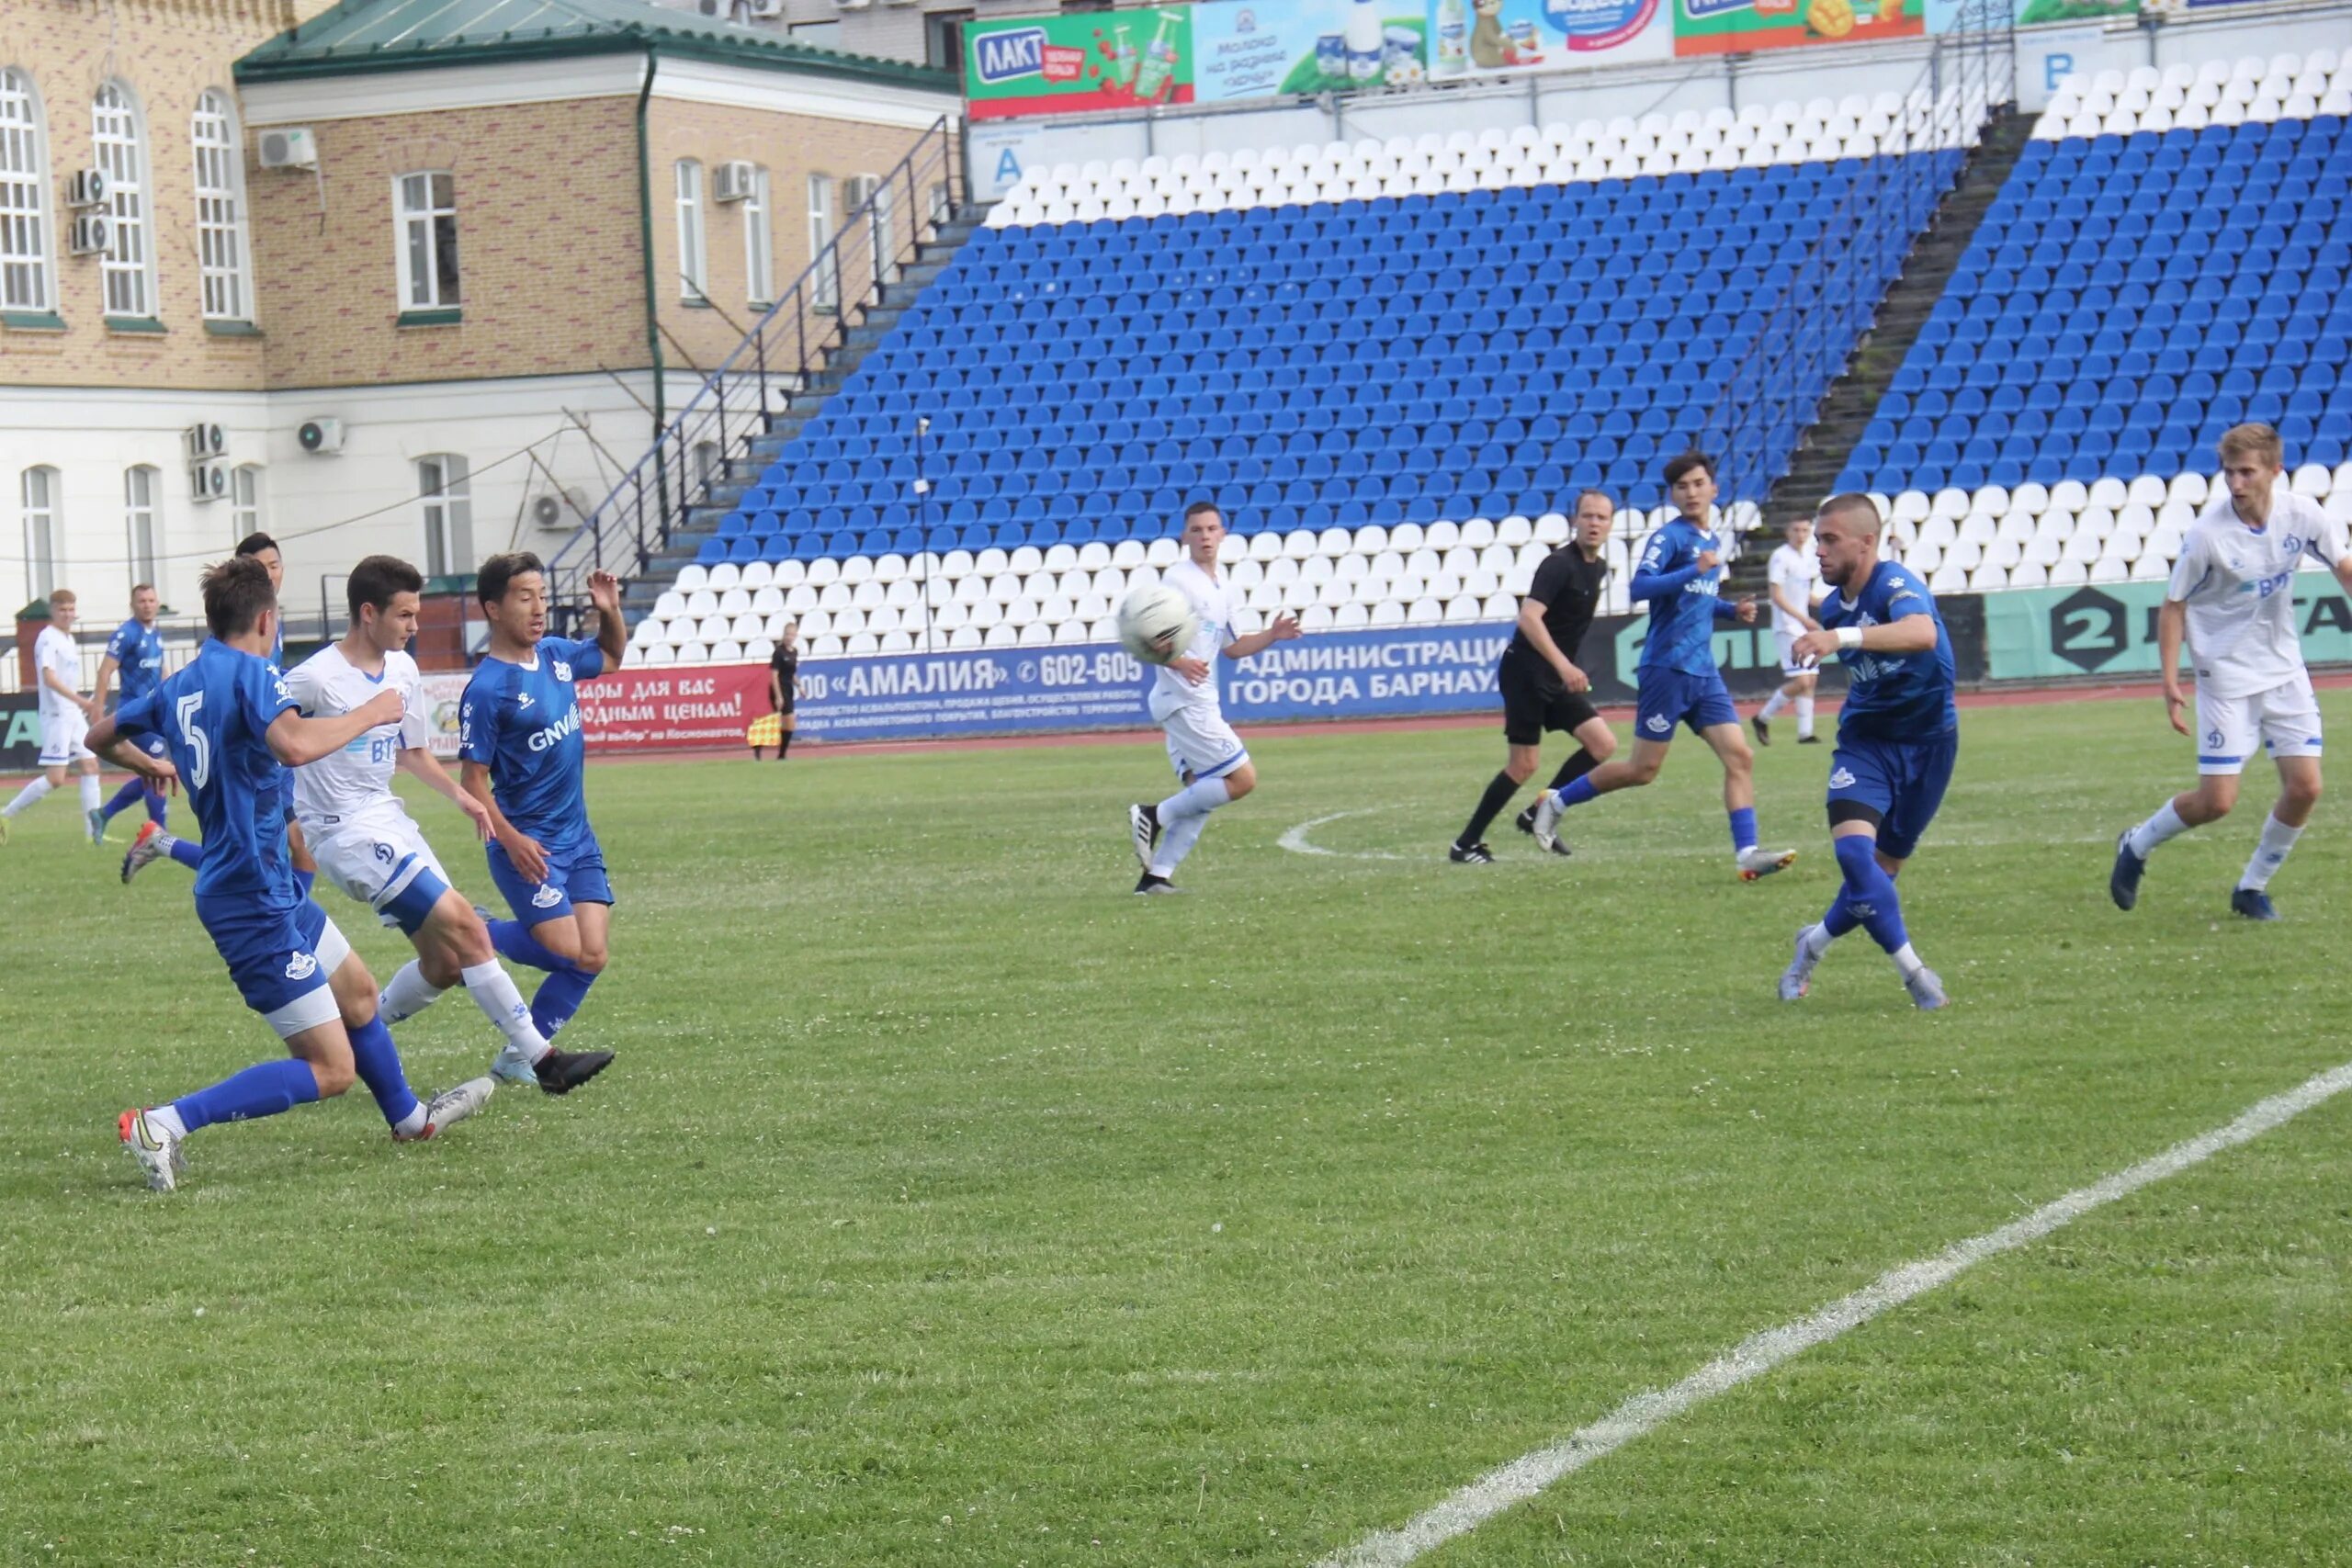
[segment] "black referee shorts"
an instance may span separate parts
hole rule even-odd
[[[1518,659],[1507,652],[1498,665],[1498,681],[1504,705],[1504,726],[1507,743],[1512,746],[1538,746],[1544,730],[1569,732],[1599,716],[1587,695],[1568,692],[1547,664],[1537,668],[1537,660]]]

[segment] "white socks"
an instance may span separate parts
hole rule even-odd
[[[1788,709],[1795,699],[1791,698],[1785,692],[1776,689],[1765,703],[1757,717],[1767,722]]]
[[[1901,976],[1907,980],[1925,967],[1918,956],[1907,941],[1897,950],[1890,955]]]
[[[80,776],[81,805],[85,813],[100,808],[102,801],[100,778],[96,773],[85,773]]]
[[[176,1137],[187,1137],[188,1131],[174,1105],[167,1104],[147,1110],[145,1115],[149,1122]]]
[[[552,1048],[539,1031],[514,980],[494,958],[481,964],[463,969],[460,977],[477,1006],[503,1033],[508,1041],[533,1065],[539,1063]]]
[[[424,977],[419,962],[412,960],[401,968],[383,988],[379,999],[379,1011],[387,1027],[400,1023],[424,1010],[441,996],[442,991]]]
[[[2282,863],[2302,831],[2302,828],[2287,826],[2272,815],[2267,818],[2258,844],[2237,886],[2242,889],[2263,891]]]
[[[1202,812],[1182,817],[1170,823],[1164,822],[1161,839],[1153,857],[1150,874],[1165,879],[1171,879],[1175,869],[1196,844],[1208,819],[1207,813]]]
[[[1801,739],[1812,737],[1815,733],[1815,697],[1810,694],[1793,699],[1797,717],[1798,732]]]
[[[0,814],[13,818],[51,793],[52,787],[45,775],[37,775],[28,783],[15,799],[5,807],[0,807]]]
[[[1194,816],[1203,816],[1228,803],[1230,796],[1223,777],[1197,780],[1159,804],[1157,811],[1164,830],[1180,818]]]
[[[2179,817],[2171,801],[2167,801],[2159,810],[2144,822],[2131,830],[2126,841],[2132,853],[2144,860],[2162,843],[2188,830],[2189,825]]]
[[[1816,922],[1804,930],[1804,940],[1808,954],[1817,960],[1827,953],[1835,938],[1827,930],[1825,923]]]

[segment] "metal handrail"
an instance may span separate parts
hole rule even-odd
[[[548,561],[549,592],[559,618],[568,623],[584,611],[588,573],[606,569],[625,577],[639,573],[726,473],[726,461],[741,455],[779,411],[772,398],[807,389],[827,353],[848,340],[853,313],[876,307],[899,270],[961,205],[963,175],[948,118],[942,115],[844,221],[840,230],[704,381],[674,418]],[[700,458],[714,450],[720,461],[706,473]],[[934,204],[932,192],[945,187],[945,204]],[[890,232],[877,236],[877,224],[887,219]]]
[[[2014,8],[2008,0],[1965,0],[1952,30],[1939,36],[1905,100],[1895,145],[1867,160],[1829,212],[1818,219],[1819,235],[1767,305],[1753,346],[1701,423],[1695,444],[1716,456],[1723,504],[1762,503],[1794,454],[1796,440],[1817,415],[1819,402],[1842,373],[1866,323],[1892,287],[1935,203],[1957,176],[1959,161],[1911,158],[1912,152],[1963,153],[1977,141],[1996,109],[2014,96]],[[1878,251],[1865,243],[1871,236],[1884,237]]]

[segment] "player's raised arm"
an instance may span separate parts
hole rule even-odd
[[[627,649],[627,626],[619,595],[619,583],[616,575],[606,571],[594,571],[589,576],[590,601],[599,615],[596,641],[604,656],[605,671],[609,671],[621,667]]]
[[[357,708],[340,716],[308,717],[293,707],[286,708],[269,722],[265,737],[271,752],[286,766],[302,766],[334,753],[352,740],[382,725],[399,723],[404,715],[404,703],[400,693],[388,690],[380,693]]]
[[[1227,659],[1238,660],[1250,657],[1276,642],[1296,638],[1302,635],[1302,628],[1295,615],[1287,611],[1276,616],[1272,623],[1260,631],[1237,637],[1220,650]]]

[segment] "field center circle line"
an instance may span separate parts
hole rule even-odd
[[[1959,1276],[1978,1263],[2025,1246],[2101,1207],[2248,1142],[2352,1089],[2352,1063],[2346,1063],[2254,1105],[2230,1123],[2174,1145],[2155,1156],[2059,1198],[2007,1224],[1951,1245],[1939,1254],[1891,1269],[1869,1284],[1808,1315],[1756,1334],[1669,1388],[1638,1393],[1595,1424],[1489,1472],[1395,1530],[1379,1532],[1318,1562],[1316,1568],[1400,1568],[1691,1409]]]
[[[1309,819],[1288,829],[1277,840],[1278,847],[1294,853],[1329,858],[1344,858],[1373,861],[1399,862],[1416,858],[1385,852],[1342,852],[1312,844],[1306,838],[1308,831],[1332,821],[1396,808],[1389,806],[1342,810]]]

